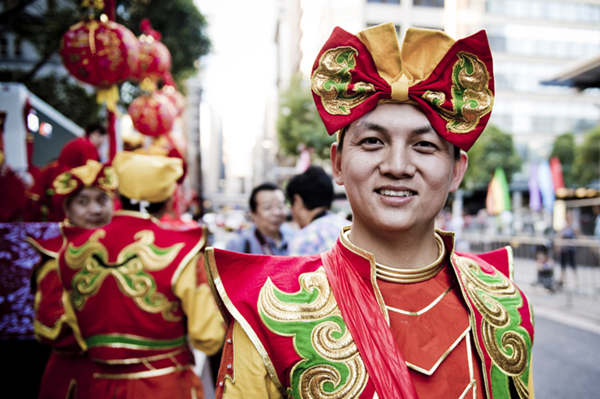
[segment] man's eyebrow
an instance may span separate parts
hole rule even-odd
[[[376,131],[382,133],[387,133],[388,129],[376,123],[371,122],[362,120],[361,120],[357,122],[357,126],[366,130],[371,130]]]
[[[412,130],[412,133],[415,134],[419,135],[420,134],[433,133],[431,132],[436,133],[432,126],[430,125],[426,125]]]

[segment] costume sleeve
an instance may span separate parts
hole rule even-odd
[[[231,360],[224,356],[222,361],[221,368],[233,367],[233,378],[224,377],[224,387],[221,398],[224,399],[279,399],[283,397],[270,377],[268,373],[261,357],[246,334],[238,323],[234,322],[232,332],[232,336],[228,338],[228,342],[231,338],[233,355]]]
[[[224,322],[210,291],[202,263],[202,257],[199,253],[185,267],[175,284],[175,295],[181,300],[183,309],[187,317],[187,322],[188,334],[191,344],[196,348],[210,355],[216,353],[220,348],[224,340],[225,330]]]
[[[34,301],[34,333],[38,341],[48,343],[58,349],[74,351],[86,350],[86,345],[80,333],[75,314],[67,293],[63,288],[60,278],[56,259],[49,259],[37,270],[35,275],[36,289]]]

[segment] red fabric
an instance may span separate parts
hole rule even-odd
[[[22,220],[23,218],[27,203],[26,189],[24,184],[20,178],[6,165],[0,165],[0,194],[0,222],[9,222]]]
[[[42,399],[63,399],[67,398],[76,399],[87,399],[89,390],[92,383],[92,370],[93,364],[86,355],[66,353],[61,353],[53,351],[47,363],[41,380],[39,398]]]
[[[87,137],[79,137],[68,142],[61,151],[58,158],[58,163],[67,169],[71,169],[83,165],[89,160],[99,161],[98,151],[92,142]]]
[[[95,294],[88,297],[83,306],[75,310],[82,335],[86,341],[92,337],[107,334],[125,334],[155,340],[177,340],[186,334],[185,316],[179,300],[173,292],[173,277],[197,251],[201,250],[205,238],[203,229],[171,230],[164,229],[152,220],[141,215],[121,214],[117,213],[109,224],[99,229],[89,230],[73,227],[63,227],[63,232],[70,246],[80,247],[87,242],[91,235],[102,229],[106,234],[98,241],[106,251],[105,267],[110,267],[123,262],[118,256],[125,247],[139,240],[138,233],[143,230],[152,232],[153,236],[152,245],[164,249],[183,244],[170,263],[161,268],[152,270],[150,265],[144,265],[144,272],[155,285],[154,289],[173,304],[172,314],[180,319],[168,320],[160,313],[152,313],[141,308],[132,297],[125,294],[116,277],[112,275],[106,277]],[[120,347],[99,344],[88,348],[91,358],[106,360],[136,358],[166,353],[178,349],[177,344],[158,348]],[[65,258],[66,250],[61,252],[59,259],[60,275],[65,289],[72,290],[73,280],[81,269],[73,269],[67,265]],[[106,317],[97,317],[100,313]]]
[[[469,326],[469,313],[462,299],[458,284],[447,262],[446,267],[432,278],[422,282],[403,284],[376,280],[385,303],[394,308],[412,312],[420,311],[432,303],[451,287],[453,287],[436,305],[419,316],[403,314],[389,310],[390,329],[406,361],[425,370],[431,370],[439,360],[464,332]],[[459,398],[470,381],[470,376],[466,341],[464,337],[460,342],[437,367],[431,376],[409,368],[408,370],[420,398]],[[477,384],[476,393],[478,398],[484,397],[485,393],[480,363],[475,345],[471,341],[471,352],[474,378]],[[466,397],[473,398],[470,392]],[[471,339],[470,333],[466,339]]]
[[[351,262],[347,259],[339,243],[330,250],[321,255],[330,285],[343,318],[359,351],[370,378],[374,385],[379,397],[383,399],[417,399],[417,394],[403,357],[398,347],[376,300],[372,289],[368,284],[370,275],[361,275]],[[370,267],[361,269],[369,271]]]
[[[108,398],[119,399],[136,399],[141,398],[164,399],[191,399],[195,398],[200,399],[204,398],[201,379],[190,369],[186,369],[161,376],[148,378],[134,379],[113,379],[95,378],[88,399],[104,399]]]
[[[491,52],[489,46],[486,33],[482,30],[466,38],[456,41],[439,63],[427,79],[409,88],[409,99],[415,102],[428,119],[435,130],[444,138],[464,150],[468,150],[483,131],[491,114],[489,112],[480,118],[479,122],[472,131],[464,133],[454,133],[447,130],[446,125],[447,121],[440,116],[435,108],[420,96],[429,90],[444,92],[446,100],[442,105],[448,112],[453,110],[452,98],[453,66],[458,59],[456,55],[460,52],[467,52],[475,55],[485,64],[490,78],[488,86],[489,90],[494,94],[493,68]],[[330,37],[321,50],[313,66],[313,73],[318,67],[321,56],[327,50],[343,46],[350,46],[357,50],[356,59],[356,66],[349,71],[351,75],[351,83],[349,89],[351,93],[354,84],[361,82],[372,83],[376,91],[362,103],[349,109],[349,115],[334,115],[327,112],[323,106],[321,97],[313,92],[313,97],[318,111],[329,134],[333,133],[355,121],[375,108],[381,99],[391,99],[391,86],[378,74],[373,60],[368,50],[357,37],[336,26]]]
[[[481,268],[484,273],[492,275],[499,272],[506,275],[501,269],[509,270],[506,264],[508,259],[506,249],[503,249],[480,255],[476,255],[471,253],[463,253],[455,252],[456,255],[466,257],[474,260]],[[516,287],[523,299],[523,305],[518,309],[521,320],[521,325],[527,332],[531,340],[531,344],[533,345],[534,336],[533,315],[531,314],[529,304],[523,292],[520,288]],[[475,334],[475,339],[479,348],[485,348],[482,331],[482,324],[483,318],[482,314],[478,312],[473,300],[469,297],[466,297],[470,307],[473,311],[472,315],[475,321],[475,326],[472,327]],[[489,353],[485,349],[482,352],[483,371],[488,381],[492,381],[491,375],[491,371],[493,363]],[[454,265],[454,269],[458,277],[458,281],[462,285],[459,268]],[[498,269],[491,265],[501,265]],[[488,390],[488,394],[491,398],[491,390]]]
[[[116,128],[116,112],[109,110],[107,110],[107,131],[109,142],[109,154],[108,158],[109,162],[107,163],[111,163],[117,152]]]

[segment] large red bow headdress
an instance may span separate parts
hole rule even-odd
[[[329,134],[333,133],[355,121],[383,102],[409,103],[418,106],[428,119],[435,130],[445,139],[466,151],[471,147],[483,130],[489,120],[494,98],[494,87],[492,57],[485,31],[480,31],[466,38],[456,41],[440,31],[414,28],[408,28],[401,50],[399,46],[393,23],[373,27],[361,32],[356,36],[336,27],[317,57],[312,70],[311,87],[318,111]]]

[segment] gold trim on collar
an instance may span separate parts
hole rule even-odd
[[[435,276],[444,266],[443,262],[446,252],[444,243],[439,233],[435,232],[434,237],[438,246],[438,257],[433,263],[424,267],[416,269],[410,269],[387,266],[380,263],[375,263],[377,279],[378,278],[385,281],[401,283],[412,283],[425,281]]]
[[[415,312],[407,311],[400,309],[387,305],[385,306],[388,310],[393,312],[411,316],[419,316],[423,314],[432,309],[436,305],[444,298],[446,294],[451,291],[452,287],[447,288],[442,294],[435,299],[427,306]]]
[[[284,394],[285,390],[278,376],[274,366],[265,348],[249,323],[235,306],[228,296],[220,277],[217,266],[213,247],[208,247],[205,251],[205,258],[207,274],[208,279],[215,298],[220,299],[217,303],[221,303],[229,314],[242,328],[250,340],[261,357],[269,375],[280,392]],[[224,319],[228,318],[228,314],[224,314]]]

